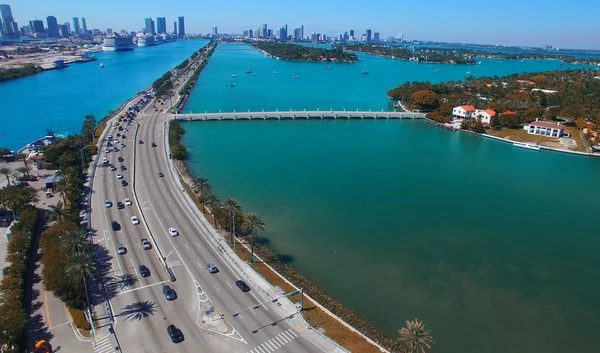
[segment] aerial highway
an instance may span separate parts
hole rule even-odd
[[[99,329],[95,351],[99,353],[112,352],[117,345],[123,352],[237,352],[244,353],[291,352],[342,352],[343,350],[310,328],[294,310],[289,302],[273,301],[279,294],[263,283],[262,279],[225,254],[219,243],[219,237],[197,210],[192,208],[169,159],[167,135],[169,115],[159,110],[167,111],[171,102],[152,99],[130,125],[121,124],[121,131],[113,120],[104,133],[94,176],[92,203],[92,226],[95,231],[95,243],[104,246],[110,255],[110,268],[105,285],[109,292],[113,331]],[[178,343],[173,342],[167,332],[168,325],[174,325],[181,330],[184,339]],[[176,299],[169,300],[163,291],[166,284],[176,292]],[[244,292],[235,285],[237,280],[244,280],[251,290]],[[174,84],[176,93],[189,75],[185,75]],[[164,266],[165,262],[177,280],[171,282]],[[213,274],[205,267],[210,262],[220,270]],[[145,265],[151,275],[142,277],[140,265]],[[113,230],[112,221],[117,221],[121,229]],[[149,240],[150,248],[142,246],[142,239]],[[127,250],[124,254],[118,254],[119,244]],[[176,228],[178,235],[172,235],[168,228]],[[112,146],[108,146],[108,133],[112,135]],[[132,223],[132,217],[137,217],[139,224]],[[122,208],[117,207],[118,202],[124,203]]]

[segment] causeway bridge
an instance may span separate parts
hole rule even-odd
[[[364,111],[334,110],[296,111],[292,110],[288,111],[235,112],[201,113],[177,114],[170,115],[175,121],[209,121],[214,120],[218,121],[229,120],[293,120],[300,119],[304,120],[315,119],[378,119],[421,119],[425,118],[425,113],[419,113],[408,112]]]

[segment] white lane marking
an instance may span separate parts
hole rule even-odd
[[[272,344],[278,348],[282,347],[281,346],[274,338],[267,340]]]
[[[283,340],[283,339],[278,336],[275,336],[274,339],[282,344],[280,345],[283,346],[287,343],[287,342]]]
[[[186,230],[191,231],[189,227],[187,225],[185,226]]]
[[[133,267],[135,270],[135,265],[133,259],[130,259],[132,265],[132,269]]]
[[[228,287],[233,288],[229,282],[227,280],[226,283],[230,286]]]
[[[260,345],[261,347],[266,348],[264,349],[268,351],[266,352],[270,352],[273,350],[269,348],[271,347],[267,347],[269,346],[264,344],[264,343]]]
[[[274,351],[278,348],[277,347],[267,340],[267,341],[264,342],[265,345],[269,347]]]
[[[294,338],[289,332],[285,331],[284,330],[283,334],[289,336],[290,340],[293,340]]]
[[[297,338],[298,336],[293,330],[289,329],[287,330],[291,333]]]
[[[261,353],[265,353],[262,348],[261,349],[258,345],[255,349],[260,350]]]
[[[153,284],[151,284],[141,287],[125,291],[123,291],[117,294],[117,296],[140,290],[143,289],[154,286],[169,282],[168,280],[166,280]]]
[[[184,244],[187,249],[190,250],[189,246],[186,244]]]
[[[213,285],[215,289],[219,292],[221,291],[217,288],[217,286],[216,285]]]
[[[198,242],[196,243],[199,248],[203,248],[202,247]]]
[[[285,343],[286,344],[290,342],[288,338],[281,334],[280,333],[277,337],[281,338]]]

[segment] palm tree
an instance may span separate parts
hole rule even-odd
[[[68,213],[64,206],[64,204],[62,201],[58,201],[56,205],[52,205],[48,207],[50,208],[49,219],[51,221],[55,221],[59,222],[63,220],[67,215]]]
[[[24,153],[15,153],[14,157],[17,159],[22,161],[24,165],[24,167],[26,167],[28,168],[27,173],[27,177],[29,174],[29,168],[26,161],[27,161],[28,155]]]
[[[60,247],[64,250],[69,254],[81,253],[89,250],[89,242],[88,235],[82,228],[78,228],[75,230],[66,232],[61,238],[61,242]]]
[[[27,166],[23,166],[15,169],[16,172],[21,173],[23,177],[28,177],[29,175],[29,167]]]
[[[425,326],[422,322],[415,318],[415,321],[406,321],[406,326],[398,330],[399,334],[398,340],[403,342],[407,347],[409,353],[425,353],[426,349],[431,349],[431,345],[435,343],[432,338],[431,333]]]
[[[218,230],[217,211],[220,205],[221,201],[216,194],[212,193],[207,196],[207,198],[206,203],[210,206],[211,212],[212,212],[215,224],[215,228],[217,228]]]
[[[237,212],[241,212],[241,206],[238,204],[236,200],[232,198],[228,198],[223,204],[223,209],[224,209],[230,212],[231,223],[232,227],[232,231],[231,242],[235,250],[235,217],[237,213]]]
[[[14,176],[13,175],[13,170],[7,167],[3,167],[1,168],[0,169],[0,175],[4,175],[6,177],[8,185],[10,186],[10,177]]]
[[[254,262],[254,237],[259,235],[264,229],[264,223],[261,217],[253,213],[245,214],[244,224],[247,229],[251,235],[251,261]]]
[[[96,264],[93,258],[91,253],[85,252],[77,252],[72,255],[68,257],[67,266],[65,270],[65,275],[74,283],[79,280],[83,280],[84,287],[87,304],[89,308],[89,301],[87,288],[86,279],[91,277],[95,274],[97,269]]]
[[[63,204],[66,204],[66,200],[65,195],[68,191],[68,188],[66,182],[63,180],[56,184],[55,191],[55,192],[59,193],[63,200]]]
[[[203,177],[199,177],[201,178],[196,178],[192,186],[193,191],[198,193],[200,194],[200,198],[202,202],[206,201],[206,196],[208,196],[212,188],[210,184],[208,183],[208,179]]]

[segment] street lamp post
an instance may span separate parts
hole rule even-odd
[[[90,147],[91,146],[87,145],[80,148],[75,146],[71,146],[71,147],[76,149],[79,150],[81,159],[82,171],[82,172],[85,171],[85,167],[83,155],[83,150]]]

